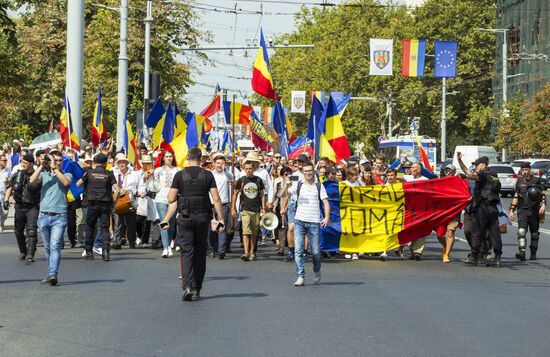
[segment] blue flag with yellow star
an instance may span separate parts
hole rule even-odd
[[[457,41],[441,41],[435,40],[435,50],[434,77],[445,78],[452,78],[456,77],[457,49]]]

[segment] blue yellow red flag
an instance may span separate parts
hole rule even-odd
[[[260,95],[270,99],[279,100],[279,98],[275,93],[270,64],[264,37],[263,35],[263,31],[261,28],[260,35],[260,44],[255,62],[253,67],[253,71],[251,83],[254,91]]]

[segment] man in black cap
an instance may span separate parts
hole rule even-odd
[[[110,260],[110,239],[109,230],[112,202],[112,193],[118,194],[119,188],[115,177],[112,171],[106,169],[107,161],[108,157],[102,153],[97,153],[94,158],[94,167],[86,171],[83,177],[77,182],[77,186],[84,185],[87,204],[87,211],[85,221],[85,229],[84,233],[86,254],[86,260],[93,260],[93,251],[94,229],[98,219],[100,219],[99,229],[102,240],[102,258],[105,262]]]
[[[19,260],[23,260],[27,259],[28,262],[33,262],[36,249],[37,237],[37,222],[39,213],[38,209],[40,201],[40,184],[29,184],[30,178],[34,171],[34,157],[30,154],[26,154],[21,158],[20,165],[20,170],[14,173],[9,180],[3,206],[4,210],[9,209],[9,200],[12,195],[15,202],[15,234],[20,251]]]
[[[543,189],[543,185],[539,177],[535,177],[531,172],[531,165],[527,161],[521,164],[521,175],[517,181],[509,212],[510,219],[514,221],[514,210],[518,209],[517,215],[518,219],[518,239],[519,251],[515,256],[522,261],[526,261],[526,245],[527,231],[529,230],[531,234],[530,255],[530,260],[536,260],[536,255],[538,247],[539,235],[539,216],[545,214],[546,204],[546,197],[542,193]]]
[[[487,266],[500,266],[500,259],[502,252],[502,244],[498,220],[498,210],[497,205],[500,200],[500,183],[497,175],[487,168],[489,162],[488,158],[484,156],[479,158],[472,163],[475,167],[474,172],[470,171],[462,161],[462,154],[457,151],[457,159],[461,169],[468,178],[476,181],[474,191],[472,209],[473,207],[474,219],[472,226],[472,235],[471,256],[463,262],[468,265],[478,266],[482,241],[488,238],[491,242],[494,250],[495,256],[492,262],[487,262]]]

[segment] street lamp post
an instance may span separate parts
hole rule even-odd
[[[153,22],[152,9],[153,0],[148,0],[147,5],[147,15],[144,21],[145,23],[145,42],[144,65],[144,104],[142,122],[141,128],[145,128],[145,120],[147,116],[149,110],[150,90],[150,41],[151,23]],[[136,126],[139,127],[139,125]]]
[[[119,61],[118,84],[117,122],[117,130],[116,139],[117,149],[120,149],[124,141],[124,120],[126,115],[127,107],[128,72],[128,58],[127,54],[128,38],[128,0],[121,0],[120,11],[120,31],[119,54],[118,63]]]
[[[84,45],[84,0],[68,1],[67,14],[67,52],[66,75],[66,93],[70,103],[72,118],[73,130],[80,142],[82,135],[82,108],[83,86],[83,67]]]

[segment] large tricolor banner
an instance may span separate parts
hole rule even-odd
[[[387,251],[428,235],[439,226],[447,224],[469,204],[470,198],[467,181],[458,177],[400,183],[384,186],[351,187],[332,181],[325,181],[324,184],[328,194],[331,211],[330,224],[321,230],[321,250],[328,251],[367,252],[374,253]]]

